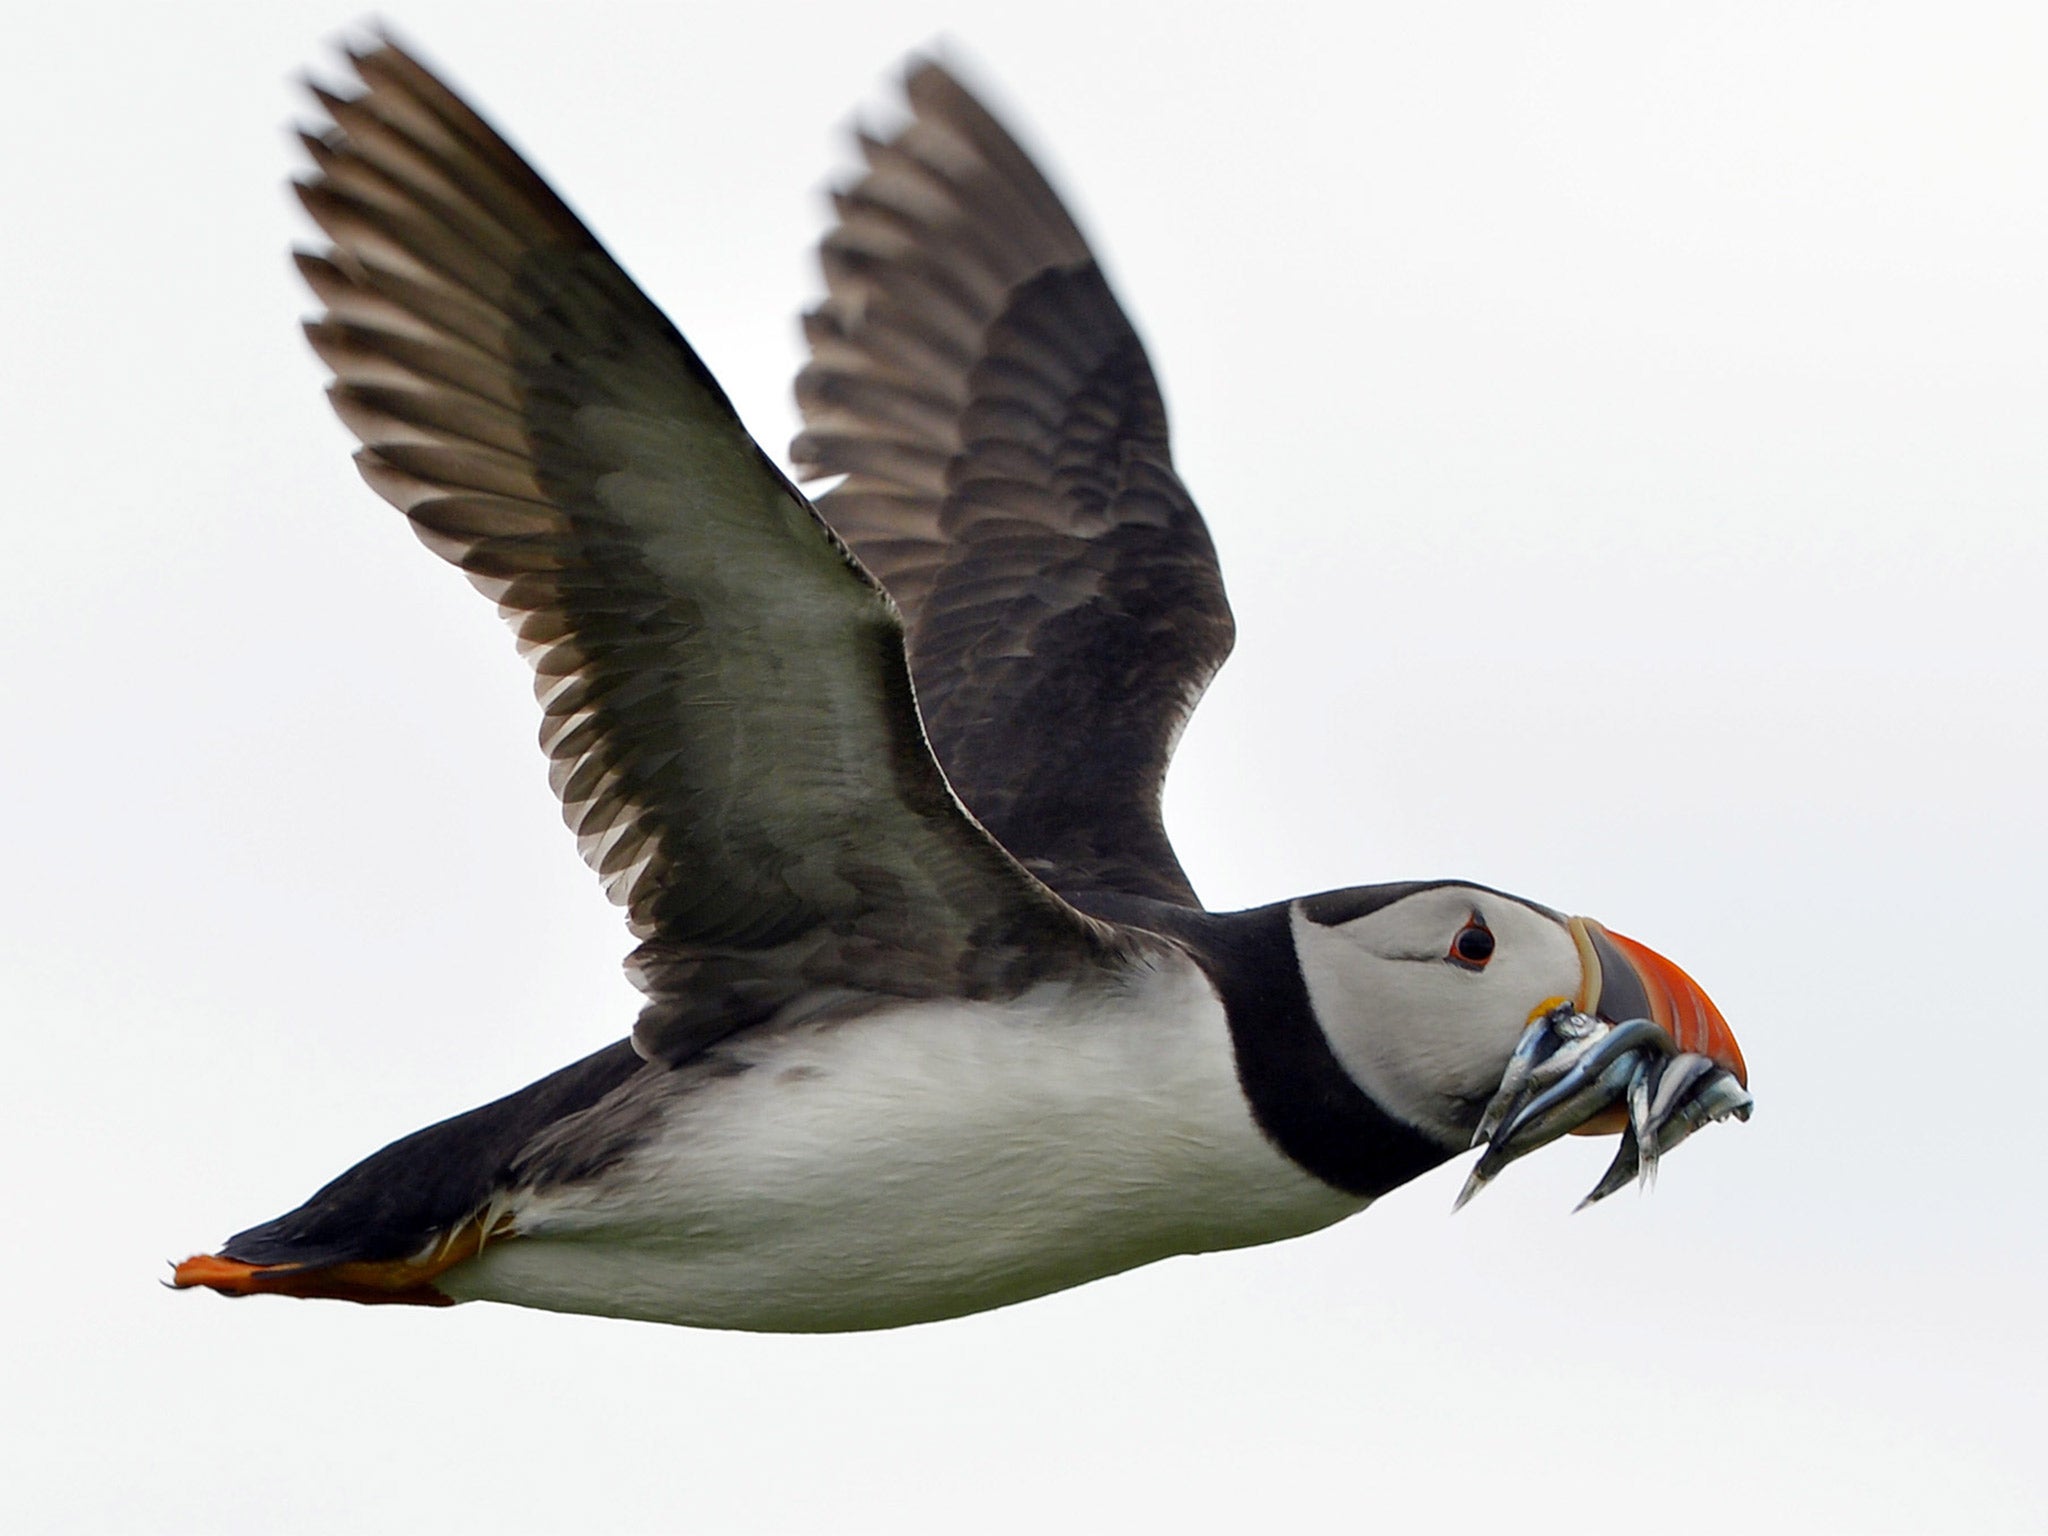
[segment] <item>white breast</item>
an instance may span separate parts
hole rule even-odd
[[[1004,1305],[1177,1254],[1266,1242],[1325,1226],[1365,1204],[1312,1178],[1274,1149],[1254,1124],[1237,1083],[1224,1010],[1196,966],[1177,957],[1115,989],[1044,988],[1006,1005],[940,1001],[778,1034],[736,1051],[748,1069],[686,1090],[666,1107],[663,1133],[598,1181],[532,1197],[514,1211],[518,1238],[490,1247],[437,1282],[452,1296],[705,1326],[794,1331],[895,1326]]]

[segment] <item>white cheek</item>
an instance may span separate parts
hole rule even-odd
[[[1297,950],[1312,1005],[1339,1062],[1369,1095],[1394,1115],[1462,1149],[1480,1104],[1498,1083],[1532,1008],[1549,996],[1570,991],[1569,965],[1561,971],[1552,944],[1506,945],[1484,972],[1472,973],[1451,965],[1376,955],[1340,930],[1322,927],[1296,912],[1293,917]]]

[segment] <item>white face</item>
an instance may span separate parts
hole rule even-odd
[[[1294,903],[1291,922],[1308,995],[1338,1061],[1369,1095],[1392,1114],[1460,1149],[1466,1144],[1534,1010],[1553,999],[1574,997],[1581,984],[1581,967],[1574,941],[1562,920],[1507,896],[1455,883],[1421,890],[1347,921],[1326,925],[1310,915],[1321,904],[1323,916],[1342,911],[1342,894]]]

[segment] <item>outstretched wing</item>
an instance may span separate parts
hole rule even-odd
[[[1233,622],[1206,527],[1171,464],[1164,408],[1145,352],[1060,200],[1004,128],[937,64],[923,63],[907,79],[913,121],[888,142],[862,136],[867,173],[836,200],[839,221],[821,245],[828,296],[806,325],[814,357],[796,384],[807,425],[792,453],[807,473],[848,477],[818,501],[821,512],[901,605],[925,728],[954,788],[992,834],[1042,880],[1083,903],[1098,889],[1198,904],[1164,833],[1158,800],[1179,730],[1233,643]]]
[[[364,445],[357,460],[367,481],[408,516],[420,537],[501,607],[536,673],[552,781],[583,852],[641,941],[630,966],[650,1000],[635,1032],[643,1054],[677,1060],[724,1034],[797,1007],[857,1006],[862,996],[992,996],[1109,960],[1124,937],[1081,916],[1024,871],[960,809],[922,738],[896,609],[750,438],[693,350],[544,182],[488,125],[414,59],[388,43],[351,58],[364,89],[352,98],[315,90],[333,125],[305,142],[318,168],[299,191],[333,248],[300,262],[325,311],[307,333],[335,374],[333,405]]]

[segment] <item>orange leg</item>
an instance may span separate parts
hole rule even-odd
[[[487,1213],[481,1213],[456,1228],[420,1256],[388,1261],[349,1261],[326,1266],[254,1265],[220,1255],[196,1255],[175,1266],[171,1284],[176,1288],[206,1287],[228,1295],[272,1294],[349,1300],[364,1304],[454,1305],[454,1300],[430,1284],[435,1277],[479,1252],[486,1243],[509,1232],[509,1218],[501,1216],[487,1227]]]

